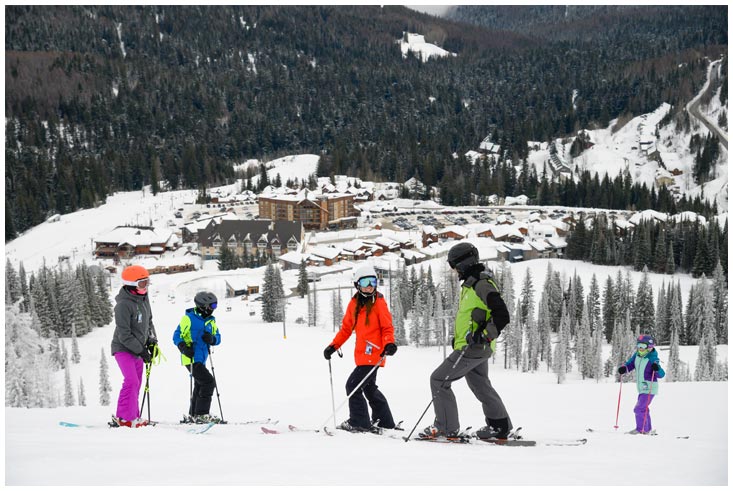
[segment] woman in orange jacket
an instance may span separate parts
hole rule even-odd
[[[394,331],[391,315],[383,295],[377,292],[377,274],[371,265],[360,265],[353,270],[352,277],[357,291],[350,301],[342,322],[341,328],[331,343],[324,351],[324,357],[328,359],[346,342],[353,332],[356,332],[355,355],[356,367],[347,380],[346,391],[348,395],[364,380],[359,390],[354,393],[349,400],[350,418],[338,426],[339,429],[359,432],[370,431],[374,424],[382,428],[395,428],[395,423],[387,401],[376,385],[377,365],[381,367],[385,365],[383,355],[392,356],[398,350],[394,342]],[[369,416],[367,401],[372,410],[372,420]]]

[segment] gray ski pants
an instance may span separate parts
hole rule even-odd
[[[457,405],[454,393],[451,388],[451,383],[465,376],[469,388],[481,403],[487,425],[490,419],[496,419],[509,418],[507,411],[499,395],[492,386],[488,376],[488,359],[491,355],[491,350],[480,350],[467,347],[464,355],[455,367],[456,362],[461,355],[461,351],[454,350],[432,373],[430,379],[431,390],[433,397],[435,413],[435,427],[439,430],[447,433],[459,431],[460,427]],[[510,419],[509,428],[513,428]]]

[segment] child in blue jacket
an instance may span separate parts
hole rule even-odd
[[[190,421],[195,423],[220,422],[220,418],[209,414],[212,396],[216,386],[215,379],[206,367],[210,346],[220,344],[222,338],[212,312],[217,308],[217,298],[212,292],[198,292],[194,298],[195,308],[188,309],[174,332],[173,341],[181,353],[182,363],[192,375],[194,381],[189,409]]]
[[[636,428],[628,433],[635,434],[649,434],[652,426],[649,410],[650,403],[658,392],[658,384],[657,380],[665,376],[665,372],[661,367],[658,355],[655,349],[655,340],[651,335],[641,334],[637,340],[637,350],[623,365],[618,368],[618,373],[623,374],[636,369],[636,380],[639,396],[634,410],[636,421]]]

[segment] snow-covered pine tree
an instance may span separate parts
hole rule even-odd
[[[710,298],[703,304],[703,315],[704,317],[702,331],[700,339],[694,377],[696,381],[711,381],[716,380],[716,367],[717,363],[716,348],[716,341],[717,337],[713,320],[712,302]]]
[[[548,300],[548,296],[545,291],[541,295],[538,309],[537,324],[537,329],[539,333],[540,343],[540,358],[547,363],[547,370],[549,371],[551,366],[552,356],[551,327]]]
[[[710,290],[709,283],[704,273],[698,279],[694,287],[690,291],[690,301],[688,302],[687,321],[689,341],[693,344],[699,344],[705,325],[705,315],[706,305],[708,302],[712,304],[712,293]],[[714,322],[714,315],[710,322]]]
[[[83,382],[83,378],[81,376],[80,378],[78,392],[78,398],[79,406],[86,406],[86,401]]]
[[[10,303],[14,303],[21,299],[22,295],[21,289],[20,280],[9,258],[7,258],[6,261],[5,280],[6,296],[9,296]]]
[[[521,298],[516,305],[516,310],[514,315],[517,321],[511,323],[503,329],[505,332],[508,328],[505,338],[505,349],[507,350],[509,361],[509,367],[514,367],[521,370],[524,326],[521,322]]]
[[[277,311],[280,310],[280,306],[276,298],[275,287],[275,270],[272,263],[268,263],[264,273],[262,293],[262,318],[264,322],[276,322],[277,316]]]
[[[72,323],[71,328],[72,349],[71,352],[71,362],[74,364],[79,364],[81,357],[79,349],[77,336],[76,333],[76,327],[75,323]]]
[[[566,309],[562,309],[561,316],[561,320],[558,329],[557,340],[553,356],[553,371],[557,377],[557,383],[559,384],[563,383],[570,368],[568,364],[568,356],[570,355],[569,336],[569,317]]]
[[[109,377],[109,371],[104,348],[101,348],[99,379],[99,403],[103,406],[109,406],[111,401],[110,396],[112,389]]]
[[[107,325],[113,320],[113,310],[107,283],[105,276],[105,273],[101,272],[95,276],[95,289],[97,304],[95,311],[99,317],[92,320],[95,326],[100,327]]]
[[[670,346],[665,379],[668,382],[674,382],[681,381],[682,371],[682,363],[680,359],[679,338],[679,330],[675,325],[671,325],[670,334]]]
[[[71,380],[69,362],[68,364],[68,359],[65,368],[65,382],[64,405],[67,406],[74,406],[75,402],[74,393]]]
[[[49,350],[44,346],[46,341],[40,337],[38,333],[32,326],[33,321],[31,314],[20,312],[19,305],[8,305],[5,310],[5,359],[6,363],[5,374],[6,405],[14,407],[53,407],[57,404],[53,394],[55,390],[52,377],[54,369],[51,364]]]
[[[657,301],[655,318],[656,320],[656,325],[655,329],[656,341],[659,344],[668,344],[669,340],[668,315],[668,309],[666,292],[664,283],[663,283],[657,294]]]
[[[613,330],[614,323],[616,319],[616,305],[615,296],[616,296],[614,283],[612,277],[608,275],[604,291],[603,302],[603,333],[607,342],[610,342]]]
[[[415,295],[413,309],[411,314],[411,318],[409,334],[409,339],[417,348],[424,342],[424,337],[421,332],[422,312],[425,308],[424,304],[425,298],[421,293],[420,295]]]
[[[525,331],[526,331],[526,348],[527,360],[526,369],[533,372],[539,370],[541,351],[540,333],[539,333],[537,320],[532,315],[528,320]]]
[[[308,295],[309,315],[309,325],[316,326],[318,321],[318,299],[317,284],[314,280],[313,287],[309,289]],[[275,268],[276,282],[280,284],[280,289],[282,292],[282,281],[279,272],[278,268]],[[279,320],[282,320],[282,316],[281,314]]]
[[[398,294],[393,297],[393,307],[391,311],[393,321],[395,342],[399,346],[407,345],[407,339],[405,325],[405,317],[402,305],[401,295]]]
[[[23,262],[20,262],[18,274],[20,283],[22,300],[21,305],[21,312],[29,312],[31,303],[30,294],[26,273]]]
[[[570,328],[571,338],[575,338],[577,327],[580,323],[582,317],[583,305],[582,283],[575,270],[568,286],[567,307],[569,314]]]
[[[558,330],[562,312],[564,308],[563,291],[562,281],[559,272],[552,271],[551,267],[548,262],[548,270],[551,274],[549,284],[545,283],[545,289],[548,295],[548,302],[550,310],[551,326],[554,332]]]
[[[302,260],[299,267],[298,280],[297,290],[300,298],[304,298],[307,293],[309,288],[307,270],[306,265],[306,261]]]
[[[591,366],[589,372],[591,377],[595,378],[598,383],[603,376],[603,372],[602,351],[604,339],[603,330],[599,327],[592,332],[592,356],[590,362]]]
[[[714,322],[718,344],[728,344],[728,300],[727,281],[720,261],[718,261],[714,270],[712,279],[713,287],[713,300]]]
[[[583,303],[583,309],[581,319],[578,330],[575,343],[575,356],[577,363],[578,369],[583,379],[587,377],[592,377],[593,371],[593,341],[591,333],[590,320],[588,305],[590,301],[590,293],[587,301]]]
[[[534,300],[534,290],[530,268],[526,268],[525,274],[519,299],[519,307],[517,311],[518,315],[517,323],[525,327],[534,316],[535,301]]]
[[[425,344],[429,346],[439,344],[438,340],[440,336],[436,331],[436,323],[434,317],[434,304],[435,300],[432,293],[426,284],[423,290],[425,296],[424,303],[425,306],[419,314],[422,318],[421,327],[424,333],[423,339]]]
[[[656,329],[655,318],[655,311],[652,287],[650,281],[648,268],[645,266],[642,271],[642,277],[636,294],[634,308],[632,312],[632,324],[633,332],[637,337],[640,332],[656,336],[655,327]]]
[[[591,282],[586,302],[588,309],[588,318],[590,330],[591,333],[597,329],[602,328],[601,317],[601,297],[599,284],[595,272],[591,278]]]

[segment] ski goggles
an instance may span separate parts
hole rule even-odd
[[[370,286],[372,287],[376,287],[377,285],[377,278],[372,276],[368,277],[363,277],[359,279],[357,283],[358,283],[359,287],[364,288],[366,288]]]
[[[210,303],[209,307],[211,310],[215,310],[217,307],[218,306],[217,302],[215,302],[211,304]]]
[[[637,343],[637,350],[645,350],[649,349],[649,346],[645,343]]]
[[[135,285],[137,288],[142,290],[147,288],[150,284],[150,280],[147,278],[139,280],[138,280]]]

